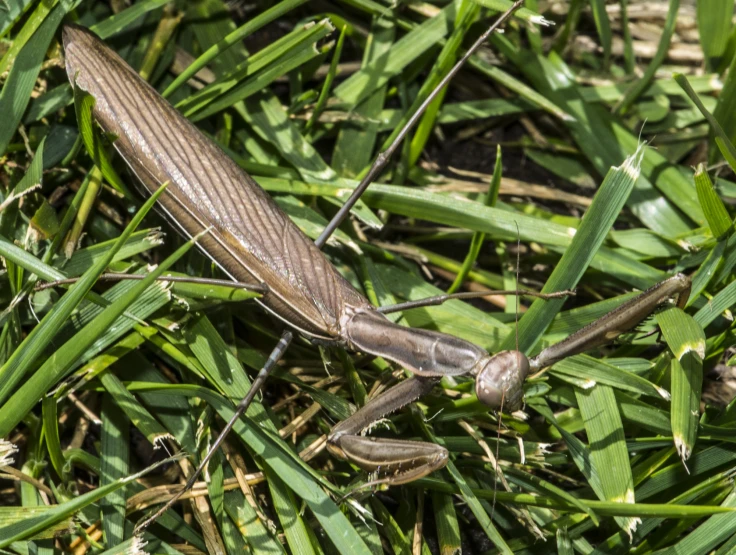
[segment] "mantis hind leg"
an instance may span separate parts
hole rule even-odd
[[[237,406],[233,415],[214,442],[194,472],[189,478],[185,486],[151,516],[135,527],[134,534],[141,532],[154,522],[172,506],[176,503],[183,494],[192,489],[197,479],[204,470],[212,457],[240,417],[245,413],[265,381],[292,341],[293,335],[289,330],[283,332],[279,341],[272,351],[267,360],[252,383],[249,390]]]
[[[377,474],[380,478],[371,484],[386,482],[396,485],[409,482],[425,476],[445,466],[450,455],[443,446],[423,442],[366,437],[359,434],[385,416],[427,394],[439,380],[438,378],[424,378],[415,376],[397,385],[373,399],[350,417],[336,425],[331,431],[328,437],[328,450],[334,455],[350,462],[368,472]]]

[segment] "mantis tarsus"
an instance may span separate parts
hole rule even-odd
[[[380,155],[371,170],[316,242],[309,240],[263,190],[224,153],[172,107],[129,66],[94,35],[81,27],[66,25],[63,35],[69,79],[95,99],[93,114],[103,130],[118,137],[113,144],[149,194],[167,180],[171,184],[160,200],[161,209],[183,235],[191,237],[210,227],[197,246],[234,281],[268,288],[259,302],[293,330],[314,341],[382,357],[411,371],[414,376],[389,389],[332,429],[328,437],[328,450],[368,471],[379,471],[392,483],[404,483],[426,475],[445,465],[449,454],[442,446],[426,443],[363,437],[359,434],[377,420],[428,393],[442,376],[474,376],[476,396],[491,409],[505,408],[513,410],[522,405],[524,379],[530,371],[543,368],[563,358],[601,345],[633,327],[669,298],[682,295],[689,287],[689,278],[681,274],[661,282],[582,330],[530,359],[519,351],[506,351],[493,355],[465,340],[439,332],[403,327],[390,321],[343,278],[319,250],[380,170],[421,113],[415,114],[389,149]],[[238,417],[242,415],[293,338],[293,331],[285,331],[235,413],[181,493],[190,488]],[[520,4],[519,0],[489,28],[434,91],[435,95],[491,32],[504,22]],[[178,499],[178,494],[138,527],[140,532]]]

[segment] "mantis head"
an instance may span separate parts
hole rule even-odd
[[[491,408],[503,408],[513,412],[521,407],[523,396],[523,384],[530,370],[530,364],[526,355],[518,351],[504,351],[478,362],[479,369],[475,377],[476,394],[480,401]]]

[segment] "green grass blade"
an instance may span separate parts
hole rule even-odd
[[[6,79],[0,92],[0,112],[3,116],[3,124],[0,128],[0,156],[5,153],[28,104],[46,52],[57,28],[65,14],[65,10],[62,4],[57,4],[47,13],[43,15],[41,22],[17,54],[17,58]],[[41,3],[38,10],[46,9],[47,3]],[[29,20],[26,25],[33,25],[35,20]],[[4,72],[7,66],[0,68],[0,73]],[[12,54],[8,50],[5,60]]]
[[[684,462],[690,458],[696,441],[700,399],[706,345],[704,332],[694,319],[679,309],[674,307],[658,314],[656,318],[665,339],[675,357],[672,361],[671,373],[672,387],[672,406],[671,410],[672,426],[672,433],[676,449]]]
[[[408,65],[450,33],[456,16],[456,4],[450,4],[436,15],[415,28],[400,39],[396,41],[386,53],[372,61],[337,86],[334,90],[334,95],[340,101],[350,105],[359,104],[377,89],[385,84],[389,78],[398,74]]]
[[[301,66],[320,53],[316,44],[334,31],[332,25],[327,19],[313,25],[298,29],[249,58],[233,70],[177,105],[184,115],[195,121],[197,121],[226,109],[249,96],[266,88],[272,81]]]
[[[96,100],[74,84],[74,97],[78,127],[88,153],[107,181],[122,194],[129,198],[133,198],[132,194],[114,169],[103,144],[101,134],[92,119],[92,110]]]
[[[8,49],[4,53],[2,59],[0,59],[0,74],[3,74],[13,63],[21,50],[25,46],[32,36],[42,25],[58,2],[58,0],[54,0],[50,2],[43,2],[37,5],[36,8],[30,15]],[[12,8],[8,10],[9,6],[4,5],[2,10],[10,15]]]
[[[57,400],[52,397],[47,397],[43,399],[42,407],[43,433],[45,438],[49,455],[52,465],[58,476],[66,478],[66,474],[64,471],[64,456],[62,452],[59,435],[57,405]]]
[[[708,112],[700,99],[685,76],[681,74],[675,74],[673,79],[678,83],[704,116],[715,133],[715,141],[721,153],[734,171],[736,171],[736,148],[723,129],[716,118]]]
[[[307,555],[315,553],[309,537],[306,525],[300,514],[296,510],[297,505],[291,491],[287,488],[280,478],[271,471],[267,471],[269,488],[274,504],[274,509],[282,525],[287,541],[288,546],[293,553],[303,553]]]
[[[107,392],[131,422],[146,438],[155,448],[165,447],[165,441],[174,439],[155,418],[151,415],[149,411],[138,402],[132,394],[128,392],[120,379],[109,371],[105,371],[98,378]]]
[[[602,0],[590,0],[591,7],[596,28],[603,47],[603,63],[604,67],[608,67],[610,61],[612,46],[612,37],[611,26],[606,9],[606,3]]]
[[[633,503],[635,499],[633,481],[624,431],[613,390],[608,386],[600,384],[586,390],[576,389],[576,396],[585,424],[592,462],[596,467],[601,478],[601,489],[606,500],[621,503]],[[637,518],[631,519],[621,518],[616,521],[625,532],[632,534],[641,521]]]
[[[183,84],[222,52],[239,43],[244,39],[262,27],[284,15],[307,0],[283,0],[252,19],[234,31],[229,33],[217,43],[211,46],[193,62],[169,85],[163,93],[164,98],[168,97]]]
[[[172,1],[170,0],[143,0],[134,4],[102,21],[91,26],[90,29],[103,39],[109,38],[125,30],[140,18],[149,12],[162,7]]]
[[[711,517],[694,531],[683,538],[674,546],[675,552],[679,555],[693,555],[710,552],[714,549],[722,542],[731,536],[736,525],[736,512],[731,514],[715,515]],[[736,507],[736,492],[732,491],[720,506],[731,508]]]
[[[335,47],[331,63],[329,69],[319,96],[314,108],[313,112],[305,127],[305,132],[309,132],[318,119],[325,107],[329,96],[332,84],[337,73],[338,65],[341,55],[345,38],[347,26],[343,26],[340,32],[339,38]]]
[[[670,0],[668,13],[666,19],[655,55],[650,62],[641,78],[637,80],[633,86],[627,90],[623,97],[616,105],[615,111],[620,114],[625,114],[636,100],[649,85],[655,74],[663,62],[668,52],[677,21],[678,10],[680,5],[680,0]]]
[[[602,244],[639,176],[639,169],[642,153],[637,151],[619,167],[611,170],[597,192],[569,246],[543,288],[543,292],[551,292],[574,288],[596,252]],[[519,350],[526,351],[531,350],[564,303],[564,299],[542,300],[538,298],[519,321]],[[515,349],[516,339],[510,336],[503,345],[505,349]]]
[[[437,537],[439,544],[440,552],[444,555],[451,555],[461,552],[461,541],[459,525],[452,497],[435,492],[431,495],[434,514],[437,525]]]
[[[332,156],[331,165],[340,176],[352,178],[356,177],[370,165],[374,151],[379,124],[375,122],[376,117],[384,122],[382,109],[386,99],[387,85],[380,86],[368,97],[354,108],[352,112],[355,120],[365,119],[365,125],[341,125],[338,134]],[[396,28],[395,19],[382,16],[373,17],[371,25],[370,48],[366,48],[362,64],[365,68],[374,60],[381,59],[391,48],[396,36]],[[397,110],[395,113],[396,121],[389,125],[389,129],[393,130],[397,127],[402,115]]]
[[[100,486],[111,484],[129,474],[130,446],[129,421],[125,415],[113,401],[110,396],[104,396],[102,403],[101,418],[102,422],[100,456],[101,454]],[[126,489],[121,489],[105,496],[100,502],[100,513],[103,529],[103,536],[107,546],[111,548],[120,544],[125,538],[125,523]]]
[[[733,5],[730,0],[718,0],[707,3],[697,3],[696,9],[697,22],[700,42],[708,71],[713,71],[718,69],[721,63],[721,58],[726,52],[732,28]]]
[[[546,25],[550,23],[541,15],[537,12],[522,6],[521,8],[514,12],[513,16],[521,20],[537,25]],[[499,12],[504,12],[512,6],[513,2],[510,0],[472,0],[475,2],[483,6]]]
[[[109,494],[133,482],[155,468],[172,459],[166,459],[161,462],[149,467],[143,471],[129,476],[76,497],[69,501],[48,508],[39,514],[25,519],[19,522],[0,526],[0,547],[8,547],[12,542],[31,537],[36,533],[46,529],[72,516],[79,511]]]

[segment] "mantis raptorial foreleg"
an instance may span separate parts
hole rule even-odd
[[[685,306],[690,288],[690,278],[681,273],[653,286],[592,323],[582,328],[564,340],[544,349],[536,356],[529,359],[523,353],[516,351],[505,351],[492,356],[475,375],[477,397],[489,407],[515,409],[519,398],[515,392],[530,371],[540,370],[566,358],[612,342],[620,335],[632,329],[669,299],[676,297],[678,306]],[[420,370],[416,376],[397,385],[372,400],[350,417],[333,428],[328,437],[328,448],[334,455],[347,460],[366,471],[378,474],[380,478],[370,483],[402,484],[423,477],[444,466],[449,455],[444,447],[429,443],[365,437],[358,434],[368,429],[378,420],[427,394],[438,381],[439,377],[421,377]],[[446,375],[458,375],[453,370]]]
[[[328,437],[327,449],[336,456],[347,460],[366,471],[390,477],[385,480],[395,484],[406,483],[427,475],[445,465],[449,455],[445,448],[435,444],[412,441],[372,438],[359,435],[363,431],[385,416],[418,399],[430,392],[439,381],[439,378],[423,378],[415,376],[396,385],[373,399],[351,416],[333,427]]]

